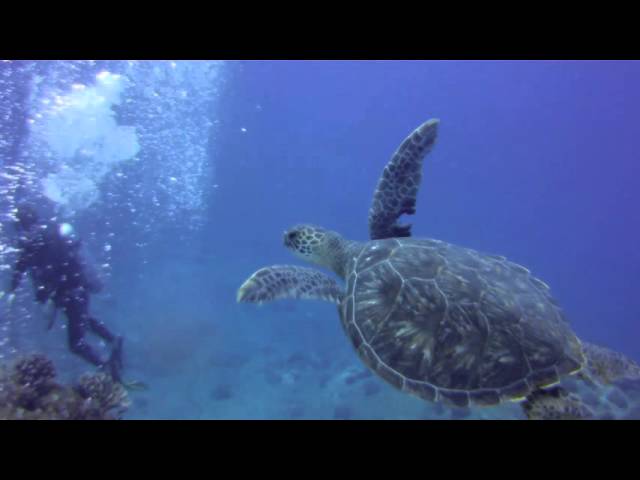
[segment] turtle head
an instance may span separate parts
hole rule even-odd
[[[327,230],[317,226],[311,225],[297,225],[284,232],[283,244],[301,259],[327,267],[331,267],[337,250],[341,248],[343,241],[342,237],[335,232]]]

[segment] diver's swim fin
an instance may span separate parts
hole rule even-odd
[[[122,383],[120,373],[123,367],[122,358],[122,351],[123,337],[118,335],[115,340],[110,357],[106,364],[109,368],[112,377],[116,382]]]
[[[113,357],[117,367],[120,371],[123,367],[122,354],[122,350],[124,338],[121,335],[115,338],[112,354],[112,358]]]
[[[49,308],[51,304],[52,306],[53,304],[53,309],[48,315],[48,320],[47,331],[51,330],[54,325],[57,318],[57,314],[58,310],[57,306],[55,305],[53,301],[49,299],[46,304],[45,307]]]

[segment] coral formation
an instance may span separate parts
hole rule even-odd
[[[53,364],[45,355],[33,354],[18,359],[12,366],[0,365],[0,419],[28,419],[32,420],[43,419],[79,420],[86,419],[98,420],[119,419],[130,404],[126,390],[105,373],[84,374],[80,379],[78,385],[63,385],[55,382],[56,372]]]
[[[130,405],[127,392],[121,384],[113,381],[111,377],[103,372],[97,372],[99,373],[85,374],[81,376],[75,390],[84,400],[83,405],[84,412],[91,418],[109,418],[113,417],[118,418],[125,412]]]
[[[47,395],[55,386],[54,379],[56,375],[55,367],[51,361],[42,355],[36,355],[31,356],[19,359],[14,365],[9,377],[15,388],[7,390],[12,392],[15,403],[21,408],[29,410],[35,410],[38,399]]]

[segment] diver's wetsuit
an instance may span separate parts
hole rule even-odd
[[[89,314],[90,294],[100,291],[102,286],[82,259],[79,241],[61,233],[59,225],[52,222],[38,222],[36,213],[30,208],[21,208],[18,213],[20,235],[19,244],[20,256],[14,268],[10,291],[17,289],[24,272],[28,271],[31,275],[37,301],[42,304],[51,298],[56,309],[62,309],[68,319],[68,340],[70,350],[96,366],[108,366],[114,379],[119,381],[120,361],[120,353],[122,338],[112,334],[103,323]],[[85,340],[84,335],[89,329],[114,346],[113,353],[109,361],[104,362]]]

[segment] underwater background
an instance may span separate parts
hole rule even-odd
[[[637,281],[640,275],[639,155],[640,63],[633,61],[3,61],[0,65],[0,289],[6,289],[15,257],[12,213],[23,186],[55,203],[61,218],[73,225],[105,282],[105,291],[92,299],[94,314],[125,338],[125,378],[143,381],[149,389],[130,393],[132,403],[124,419],[355,419],[524,418],[518,405],[464,409],[431,404],[399,392],[365,369],[345,336],[334,305],[318,301],[280,301],[260,306],[236,303],[236,290],[251,273],[263,266],[282,263],[301,264],[282,245],[282,231],[297,223],[313,223],[338,231],[350,239],[367,240],[367,213],[379,175],[401,141],[416,127],[433,116],[441,120],[438,142],[425,162],[416,215],[410,218],[415,237],[429,237],[508,257],[548,283],[579,337],[640,360]],[[65,321],[61,313],[53,330],[46,332],[46,313],[33,300],[31,285],[24,280],[12,306],[0,305],[0,354],[4,362],[28,352],[43,352],[53,359],[60,378],[71,380],[91,368],[67,350]],[[640,393],[611,388],[592,400],[604,418],[640,418]]]

